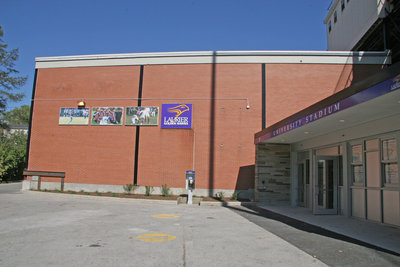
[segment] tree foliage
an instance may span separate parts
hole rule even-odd
[[[19,108],[16,108],[8,112],[5,112],[3,118],[2,116],[2,120],[6,123],[10,125],[27,125],[29,124],[30,114],[30,106],[28,105],[24,105]]]
[[[17,101],[21,100],[24,95],[21,93],[14,92],[19,89],[27,81],[27,77],[22,76],[18,76],[19,71],[14,68],[15,62],[18,58],[18,49],[7,50],[8,45],[4,43],[2,38],[4,34],[2,27],[0,25],[0,117],[4,117],[3,116],[6,110],[8,101]],[[3,127],[5,123],[2,121],[0,121],[0,126]]]
[[[5,182],[18,180],[22,180],[22,173],[24,168],[26,155],[27,141],[27,135],[21,133],[17,133],[12,135],[9,137],[1,135],[0,138],[0,182]]]

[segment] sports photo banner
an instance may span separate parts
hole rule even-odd
[[[60,108],[59,119],[59,125],[88,125],[89,121],[89,108],[85,108],[67,107],[62,107],[64,108]]]
[[[91,125],[122,125],[123,115],[123,107],[93,107],[92,110],[91,121]]]
[[[125,125],[147,126],[151,126],[158,125],[159,109],[159,107],[126,107],[126,114]]]
[[[169,128],[188,129],[192,129],[192,104],[162,104],[161,124],[161,128]]]

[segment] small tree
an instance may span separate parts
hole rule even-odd
[[[8,138],[2,135],[0,137],[0,182],[9,181],[21,180],[25,162],[26,155],[26,151],[27,135],[18,133],[12,135]]]
[[[4,43],[2,38],[4,34],[2,27],[0,25],[0,118],[4,116],[7,106],[7,101],[17,101],[21,100],[24,95],[20,93],[14,93],[14,91],[18,89],[26,83],[27,77],[19,76],[14,76],[20,72],[14,68],[15,62],[18,58],[18,49],[7,50],[8,45]],[[6,124],[1,118],[0,122],[0,127],[4,128],[7,127],[7,122]]]
[[[19,108],[16,108],[8,112],[5,112],[3,118],[2,116],[2,120],[10,125],[27,125],[29,124],[30,114],[30,106],[28,105],[24,105]]]

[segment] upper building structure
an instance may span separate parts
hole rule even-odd
[[[324,21],[326,25],[328,45],[328,51],[378,51],[391,50],[393,63],[398,62],[400,58],[400,1],[386,0],[333,0],[327,15]]]

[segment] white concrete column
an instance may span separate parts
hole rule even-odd
[[[344,200],[343,215],[347,217],[351,217],[351,192],[350,188],[351,182],[351,165],[349,160],[351,156],[349,146],[347,142],[344,142],[341,144],[343,149],[342,154],[343,166],[342,164],[343,170],[343,174],[342,172],[343,178],[343,196],[342,196]]]
[[[298,176],[297,157],[297,152],[295,152],[291,151],[290,162],[290,178],[291,176],[290,183],[290,200],[291,206],[297,206],[298,201]]]

